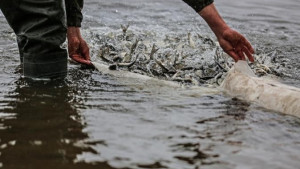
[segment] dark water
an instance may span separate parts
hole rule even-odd
[[[123,84],[119,79],[70,63],[68,78],[63,82],[38,82],[32,83],[24,80],[18,70],[19,60],[15,37],[0,14],[0,58],[1,62],[0,75],[0,168],[11,169],[59,168],[63,169],[74,168],[166,168],[174,169],[217,168],[283,168],[295,169],[300,167],[300,118],[284,115],[261,108],[249,103],[227,97],[221,94],[208,94],[194,91],[155,86],[137,87],[133,84]],[[255,47],[258,53],[267,53],[275,51],[282,56],[278,62],[286,63],[285,75],[281,81],[299,87],[300,27],[300,4],[298,0],[274,1],[258,0],[223,1],[217,0],[216,5],[228,23],[233,27],[246,35]],[[94,59],[101,36],[109,32],[119,31],[120,24],[130,23],[132,31],[148,31],[158,37],[169,33],[178,34],[188,31],[197,32],[213,37],[205,23],[187,6],[179,0],[130,0],[122,1],[86,0],[83,33],[91,47]]]

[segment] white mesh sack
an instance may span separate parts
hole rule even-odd
[[[294,115],[300,117],[300,89],[298,88],[282,84],[276,81],[263,78],[256,77],[249,66],[246,61],[238,61],[229,72],[227,76],[223,82],[221,86],[228,95],[249,101],[254,102],[263,107],[287,114]]]

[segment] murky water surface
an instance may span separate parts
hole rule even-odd
[[[209,94],[203,91],[187,89],[179,89],[166,86],[155,85],[151,86],[123,81],[112,76],[102,74],[95,70],[86,69],[70,63],[68,78],[63,82],[29,82],[22,79],[18,69],[19,61],[15,37],[0,13],[0,59],[1,63],[0,70],[0,167],[10,169],[27,168],[71,168],[159,168],[182,169],[207,168],[250,168],[295,169],[300,167],[300,118],[284,115],[261,108],[249,103],[227,97],[221,93]],[[298,0],[271,0],[239,0],[216,0],[216,5],[228,23],[233,27],[246,35],[255,47],[258,53],[268,53],[276,51],[278,58],[277,63],[286,63],[285,74],[281,79],[285,83],[299,87],[300,27],[300,4]],[[169,34],[183,34],[188,31],[214,37],[209,29],[197,14],[180,0],[113,0],[109,1],[99,0],[86,0],[83,33],[91,47],[94,60],[96,57],[101,38],[108,33],[120,31],[120,24],[129,24],[132,32],[147,32],[156,39]]]

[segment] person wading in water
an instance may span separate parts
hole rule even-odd
[[[34,78],[48,78],[65,77],[67,73],[67,56],[82,64],[91,65],[88,43],[82,37],[80,31],[81,24],[83,17],[81,11],[83,7],[83,0],[0,0],[0,7],[9,24],[12,28],[17,36],[17,40],[19,49],[20,57],[23,69],[23,73],[25,77]],[[183,0],[202,16],[215,34],[223,50],[236,61],[243,60],[247,57],[250,61],[254,61],[253,55],[254,51],[251,45],[244,36],[232,29],[227,25],[219,14],[214,5],[213,0]],[[68,52],[62,45],[65,41],[67,37],[68,41]]]

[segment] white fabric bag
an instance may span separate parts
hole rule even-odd
[[[228,95],[239,98],[247,101],[254,102],[263,107],[280,112],[287,114],[294,115],[300,117],[300,89],[295,87],[288,86],[275,81],[263,78],[256,77],[246,61],[238,61],[229,72],[227,76],[223,82],[221,86]]]

